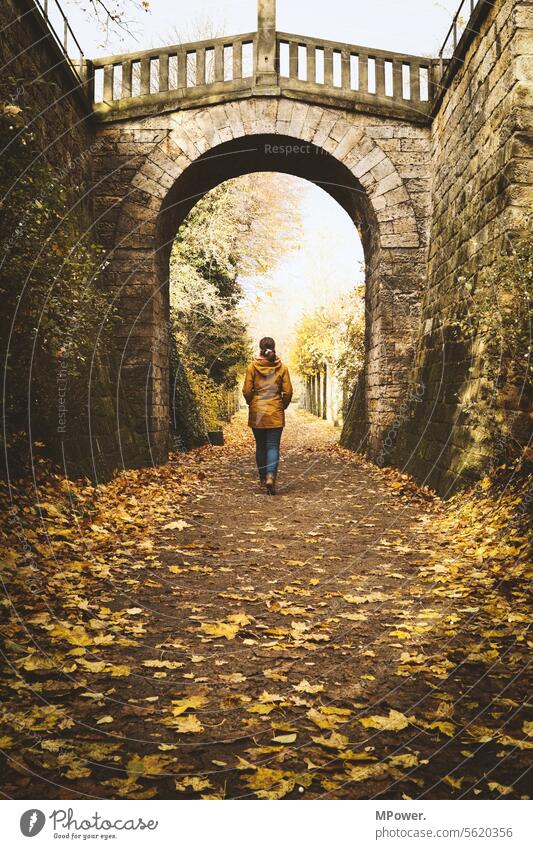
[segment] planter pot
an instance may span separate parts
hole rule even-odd
[[[224,434],[223,430],[218,430],[216,431],[211,431],[207,433],[208,440],[211,445],[218,446],[224,446]]]

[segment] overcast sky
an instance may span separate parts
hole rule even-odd
[[[435,55],[439,50],[460,0],[359,0],[277,0],[277,30],[418,55]],[[158,0],[150,0],[150,12],[142,12],[134,3],[123,0],[132,32],[122,40],[113,35],[104,46],[102,32],[98,31],[94,21],[79,7],[88,6],[87,0],[62,0],[62,4],[72,22],[73,28],[87,55],[102,55],[154,46],[160,43],[168,43],[168,33],[176,30],[185,35],[194,31],[199,20],[211,19],[216,26],[216,30],[228,35],[254,31],[256,27],[256,0]]]

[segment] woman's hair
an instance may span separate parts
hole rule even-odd
[[[272,363],[275,362],[277,357],[275,347],[275,342],[273,338],[269,337],[263,337],[260,341],[260,354]]]

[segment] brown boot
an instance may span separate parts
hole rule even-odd
[[[269,474],[266,479],[266,491],[267,495],[271,496],[275,495],[275,478],[273,475]]]

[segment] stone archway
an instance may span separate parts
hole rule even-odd
[[[429,197],[429,129],[395,119],[356,114],[281,98],[260,97],[108,125],[100,131],[97,201],[100,234],[109,252],[105,283],[116,290],[122,322],[117,338],[121,385],[140,433],[146,441],[145,461],[164,462],[168,447],[169,423],[167,326],[168,306],[168,257],[177,228],[200,197],[224,180],[254,171],[279,171],[312,180],[328,192],[347,210],[361,234],[367,266],[367,353],[364,379],[356,413],[355,439],[373,458],[378,456],[384,436],[394,420],[405,395],[421,296],[425,285]]]

